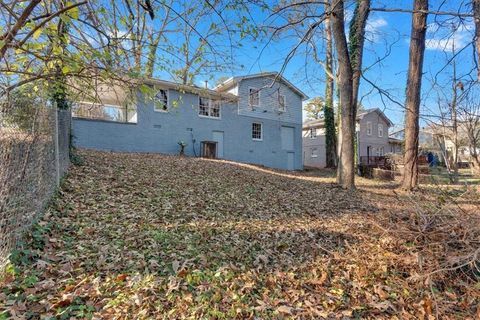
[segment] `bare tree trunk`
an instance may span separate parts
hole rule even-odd
[[[353,85],[352,81],[353,75],[345,32],[344,19],[344,2],[339,0],[332,7],[332,29],[337,54],[338,68],[338,85],[340,96],[340,108],[341,114],[339,130],[339,158],[337,170],[337,183],[347,189],[352,189],[355,187],[354,182],[355,177],[354,162],[354,146],[355,124],[353,117],[354,113],[353,96],[352,98],[353,89]]]
[[[452,63],[453,63],[453,95],[451,105],[451,115],[452,121],[453,141],[454,145],[453,156],[453,165],[454,173],[453,182],[456,183],[458,182],[458,149],[459,145],[458,140],[458,135],[457,112],[457,84],[456,65],[455,58]],[[453,55],[455,56],[455,51],[453,51]]]
[[[414,12],[412,18],[412,26],[409,55],[409,64],[406,93],[405,136],[404,172],[402,188],[406,190],[411,190],[418,186],[418,151],[419,143],[418,139],[419,133],[419,115],[422,73],[425,45],[425,38],[427,26],[426,22],[427,20],[428,0],[414,0]]]
[[[354,115],[356,118],[356,113],[358,109],[358,94],[362,70],[361,70],[363,54],[365,28],[369,13],[370,4],[370,0],[357,0],[357,4],[354,13],[350,26],[349,37],[349,47],[350,57],[353,73],[353,95],[352,93],[353,101],[353,105],[355,106]]]
[[[480,0],[474,0],[472,1],[474,17],[475,29],[475,43],[477,52],[478,62],[478,67],[477,65],[478,71],[478,79],[480,82]]]
[[[326,144],[326,168],[336,168],[336,139],[333,98],[334,82],[334,78],[332,77],[333,71],[333,48],[332,39],[331,20],[329,17],[325,19],[326,55],[326,78],[325,99],[324,112]],[[327,3],[325,6],[328,11],[328,5]]]

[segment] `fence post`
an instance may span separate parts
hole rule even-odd
[[[59,149],[59,130],[58,125],[59,127],[58,114],[58,107],[56,102],[54,102],[55,122],[55,159],[56,179],[56,187],[58,188],[60,185],[60,168]]]

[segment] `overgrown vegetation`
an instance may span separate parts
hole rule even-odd
[[[414,197],[404,194],[392,195],[392,184],[360,180],[360,191],[352,192],[335,187],[333,178],[318,177],[315,172],[293,174],[226,162],[157,155],[118,154],[80,151],[86,165],[73,167],[58,197],[35,227],[20,250],[14,252],[0,292],[1,317],[109,318],[113,317],[160,318],[168,319],[185,317],[226,319],[237,318],[327,318],[331,317],[427,319],[435,316],[460,318],[475,317],[480,296],[477,260],[473,259],[480,237],[478,219],[478,193],[474,190],[449,190],[436,194],[428,189]]]

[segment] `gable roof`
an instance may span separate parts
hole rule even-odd
[[[369,109],[366,109],[362,111],[358,112],[357,117],[357,121],[362,119],[367,115],[375,112],[379,114],[387,123],[389,127],[393,126],[393,124],[389,118],[378,108],[373,108]]]
[[[243,80],[262,77],[273,78],[277,81],[281,81],[300,96],[302,97],[302,100],[306,100],[310,98],[297,87],[290,82],[277,72],[265,72],[261,73],[253,74],[249,75],[239,76],[232,77],[226,80],[215,87],[214,90],[219,91],[224,91],[229,89]]]
[[[315,119],[311,120],[308,120],[304,122],[302,127],[303,129],[318,128],[323,128],[324,126],[324,120],[322,119]]]

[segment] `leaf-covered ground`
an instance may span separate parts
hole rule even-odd
[[[223,319],[334,318],[368,318],[427,319],[439,314],[443,318],[474,318],[478,311],[480,285],[465,277],[455,286],[457,280],[441,287],[414,280],[418,263],[406,240],[395,239],[383,230],[378,219],[383,213],[409,209],[394,197],[389,184],[366,184],[357,192],[344,191],[333,184],[333,179],[306,173],[291,173],[220,161],[157,155],[120,154],[83,151],[84,165],[72,167],[56,200],[51,204],[42,220],[32,228],[23,247],[13,253],[7,271],[0,284],[0,318],[165,318]]]

